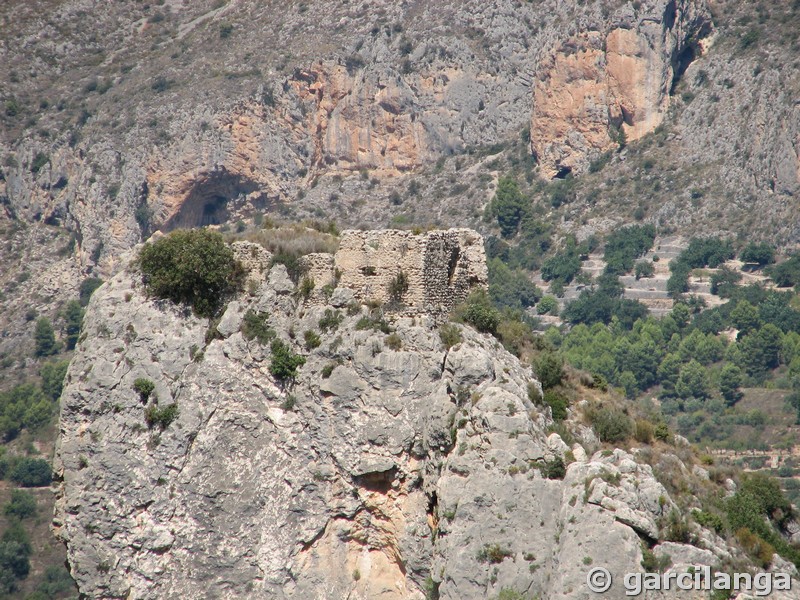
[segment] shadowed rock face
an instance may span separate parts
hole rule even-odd
[[[618,576],[640,568],[642,538],[658,543],[659,520],[675,506],[650,469],[622,450],[586,456],[596,443],[587,429],[573,447],[564,481],[543,479],[542,463],[566,456],[569,449],[557,434],[548,434],[550,411],[530,403],[528,389],[541,390],[532,373],[494,339],[461,326],[462,342],[444,349],[432,317],[390,315],[397,339],[388,345],[385,333],[357,326],[367,312],[344,311],[354,292],[340,283],[327,302],[301,304],[283,265],[268,268],[270,255],[255,245],[240,242],[234,249],[249,271],[250,292],[231,301],[209,337],[208,323],[171,304],[146,298],[135,274],[121,271],[93,295],[85,321],[85,336],[70,367],[63,396],[56,464],[59,485],[55,530],[67,544],[70,567],[82,593],[91,598],[228,598],[422,600],[434,588],[443,600],[482,600],[508,588],[547,598],[583,598],[587,554]],[[242,336],[241,325],[249,309],[264,314],[277,337],[307,358],[294,382],[277,382],[270,372],[270,349]],[[132,385],[141,376],[155,382],[153,404],[178,406],[178,417],[162,430],[145,425],[145,406]],[[723,541],[700,529],[710,563],[729,552]],[[420,237],[439,258],[452,255],[446,234]],[[699,555],[695,547],[670,545],[673,563]],[[319,333],[321,344],[310,352],[297,342],[308,329]],[[322,332],[318,323],[328,310],[342,316],[339,326]],[[364,234],[382,247],[397,232],[386,232],[386,239]]]
[[[592,157],[619,145],[622,135],[629,141],[634,141],[653,131],[665,118],[675,86],[693,59],[699,54],[702,42],[711,32],[710,17],[702,3],[670,0],[658,3],[643,15],[627,14],[619,25],[605,30],[588,30],[574,35],[558,44],[540,64],[533,90],[533,109],[531,125],[531,149],[542,167],[542,174],[551,177],[585,171]]]

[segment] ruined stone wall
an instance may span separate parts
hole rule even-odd
[[[362,302],[375,301],[407,314],[446,315],[475,288],[487,286],[487,270],[482,236],[471,229],[451,229],[427,232],[420,234],[399,230],[365,231],[348,230],[342,233],[339,248],[334,256],[313,254],[305,257],[306,274],[315,281],[315,291],[311,301],[321,301],[320,291],[323,286],[333,283],[352,291],[355,300]],[[392,284],[401,272],[406,277],[407,289],[395,298],[391,295]]]

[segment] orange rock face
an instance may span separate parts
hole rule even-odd
[[[291,195],[291,187],[322,173],[348,172],[369,169],[375,177],[389,176],[414,169],[433,156],[424,127],[416,118],[412,91],[392,77],[385,82],[375,77],[352,76],[344,66],[334,64],[318,65],[296,73],[287,81],[282,99],[271,106],[251,101],[243,102],[211,123],[213,132],[184,139],[166,153],[155,151],[149,163],[147,178],[156,225],[167,229],[212,224],[226,220],[226,200],[255,194],[254,204],[264,206]]]
[[[335,161],[342,170],[366,168],[389,174],[406,171],[418,166],[428,154],[425,132],[420,123],[416,121],[412,106],[405,101],[409,91],[401,89],[395,79],[372,81],[359,76],[352,77],[344,66],[325,66],[321,64],[296,75],[290,83],[296,92],[310,107],[307,113],[308,125],[315,139],[315,164],[331,163]]]
[[[531,129],[531,150],[539,159],[544,177],[553,177],[559,173],[583,171],[593,156],[617,146],[622,131],[629,142],[638,139],[655,129],[663,120],[670,103],[670,90],[675,73],[672,58],[680,49],[676,36],[660,22],[643,19],[636,28],[616,28],[604,35],[597,31],[589,31],[573,36],[556,48],[540,65],[538,76],[534,84]]]

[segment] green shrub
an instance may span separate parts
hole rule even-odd
[[[541,274],[543,280],[548,281],[556,280],[564,284],[570,283],[573,279],[581,270],[581,262],[577,248],[567,246],[565,251],[557,253],[542,263]]]
[[[305,273],[306,269],[300,259],[300,255],[296,253],[288,251],[279,251],[272,255],[271,266],[278,264],[282,264],[284,265],[291,280],[296,284],[299,282]]]
[[[500,314],[496,308],[492,305],[491,301],[486,293],[482,291],[476,291],[469,296],[465,304],[460,311],[461,317],[463,321],[471,325],[481,332],[486,333],[495,333],[500,322]]]
[[[537,313],[541,315],[548,314],[555,316],[559,315],[558,314],[559,307],[557,299],[551,295],[545,295],[539,302],[536,306]]]
[[[733,294],[735,285],[742,279],[742,274],[726,267],[721,267],[717,272],[713,273],[710,280],[711,284],[711,293],[724,298],[729,298]]]
[[[176,403],[172,403],[161,408],[154,404],[149,405],[145,410],[145,422],[150,429],[157,425],[161,430],[166,429],[179,415],[179,409]]]
[[[50,485],[52,478],[52,469],[48,461],[40,459],[24,457],[19,459],[12,469],[10,475],[10,479],[23,487],[42,487]]]
[[[340,311],[334,311],[330,309],[326,309],[321,319],[319,320],[318,325],[319,329],[324,332],[336,331],[344,318]]]
[[[11,497],[9,502],[5,504],[3,511],[6,516],[12,517],[18,519],[23,519],[34,516],[37,511],[37,504],[35,496],[29,492],[21,490],[15,489],[11,493]]]
[[[517,183],[512,176],[504,176],[499,179],[497,189],[494,197],[487,208],[487,216],[495,218],[500,228],[502,236],[506,238],[513,237],[517,231],[522,220],[528,213],[530,209],[530,201],[523,196]]]
[[[143,281],[148,291],[157,297],[191,305],[197,316],[211,317],[219,313],[227,297],[241,288],[244,274],[242,267],[235,261],[232,249],[226,244],[221,234],[207,230],[179,230],[143,247],[139,255],[139,263],[143,276]]]
[[[306,349],[310,351],[320,346],[321,342],[320,336],[315,332],[311,330],[306,330],[304,333],[304,340]]]
[[[635,440],[640,443],[649,444],[653,441],[655,429],[652,423],[645,419],[639,419],[635,422],[633,435]]]
[[[395,303],[399,303],[402,302],[403,297],[409,289],[409,284],[408,277],[402,270],[390,281],[388,289],[390,300]]]
[[[562,480],[566,474],[566,466],[563,460],[560,456],[556,456],[551,460],[542,462],[541,467],[542,476],[548,479],[555,479]]]
[[[630,419],[622,412],[616,409],[610,408],[603,408],[591,412],[589,416],[593,427],[598,436],[601,441],[611,443],[616,443],[625,440],[631,435],[632,427]]]
[[[443,345],[449,350],[453,346],[462,342],[462,338],[460,330],[457,325],[450,323],[442,325],[439,329],[439,335]]]
[[[0,591],[9,594],[18,589],[17,580],[26,577],[30,570],[29,556],[32,552],[32,546],[28,535],[19,522],[15,522],[5,531],[0,542]]]
[[[533,369],[535,374],[545,391],[553,388],[561,384],[565,375],[563,358],[555,353],[549,352],[543,352],[533,361]]]
[[[507,558],[509,558],[514,555],[510,550],[503,548],[498,544],[485,544],[479,551],[476,557],[479,562],[494,564],[498,564]]]
[[[272,355],[269,369],[271,374],[279,380],[287,380],[296,378],[298,368],[305,364],[306,359],[292,352],[291,348],[279,338],[271,342],[271,351]]]
[[[276,334],[268,325],[268,313],[256,312],[251,309],[246,312],[242,322],[241,331],[244,337],[249,341],[256,339],[261,345],[265,345],[273,340]]]
[[[366,330],[371,329],[375,331],[380,331],[386,334],[392,333],[389,325],[379,312],[368,316],[362,316],[357,322],[355,326],[355,330]]]
[[[23,428],[36,429],[49,421],[52,413],[52,403],[37,386],[31,383],[26,383],[15,386],[10,390],[0,393],[0,431],[6,440],[13,439]]]
[[[493,600],[527,600],[527,597],[524,595],[511,588],[502,588],[499,593]]]
[[[93,277],[82,280],[79,290],[79,301],[81,306],[85,307],[87,306],[92,295],[103,283],[103,279]]]
[[[40,594],[40,598],[27,597],[26,600],[49,600],[55,598],[61,597],[68,593],[76,591],[75,583],[69,573],[63,565],[45,567],[44,575],[37,586],[36,594]]]
[[[40,376],[42,380],[41,388],[43,393],[52,400],[58,400],[62,393],[64,381],[69,364],[68,360],[56,362],[50,362],[43,365],[40,371]]]
[[[31,164],[30,169],[33,174],[38,173],[44,166],[50,162],[50,157],[42,152],[37,152]]]
[[[72,300],[67,303],[64,311],[65,329],[66,336],[65,338],[67,351],[75,348],[81,331],[84,314],[83,308],[78,300]]]
[[[635,264],[635,278],[638,280],[644,278],[649,278],[654,276],[655,270],[654,264],[652,262],[644,261],[640,261]]]
[[[541,291],[530,279],[528,274],[520,269],[510,269],[500,258],[493,258],[488,261],[489,293],[492,300],[499,306],[514,309],[523,309],[534,305],[542,295]]]
[[[393,333],[386,337],[385,342],[386,346],[395,351],[399,351],[402,347],[402,340],[398,334]]]
[[[557,422],[565,420],[568,415],[567,408],[568,410],[569,403],[568,399],[561,393],[555,390],[548,390],[544,392],[543,399],[544,403],[551,408],[553,420]]]
[[[713,530],[719,535],[723,534],[725,527],[723,519],[717,514],[701,510],[693,510],[692,515],[697,523],[706,528]]]
[[[642,557],[641,566],[646,573],[662,573],[670,567],[672,562],[668,555],[666,555],[658,559],[652,550],[643,544],[642,547]]]
[[[307,276],[304,276],[298,288],[298,293],[300,297],[306,300],[310,297],[315,287],[315,283],[313,279]]]
[[[133,384],[133,389],[139,394],[141,402],[146,403],[150,397],[155,388],[155,384],[150,380],[146,378],[137,378]]]
[[[606,272],[616,274],[624,274],[633,269],[635,259],[641,256],[651,248],[654,242],[656,233],[654,225],[646,225],[642,226],[634,225],[616,230],[609,235],[606,241],[604,259],[607,263]]]
[[[666,423],[662,422],[656,424],[654,431],[654,435],[656,439],[665,442],[669,443],[672,439],[672,435]]]
[[[55,339],[55,334],[50,320],[45,317],[41,317],[37,321],[34,334],[35,346],[35,355],[38,357],[49,356],[57,353],[59,349]]]
[[[669,541],[680,543],[688,543],[690,540],[690,530],[686,520],[678,510],[673,509],[667,517],[665,537]]]

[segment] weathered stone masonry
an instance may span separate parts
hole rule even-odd
[[[485,287],[487,283],[487,269],[482,236],[469,228],[431,231],[419,234],[400,230],[366,231],[347,230],[342,233],[339,248],[335,255],[325,254],[312,254],[304,257],[308,275],[315,281],[315,299],[321,299],[320,290],[327,285],[347,288],[353,292],[355,300],[362,302],[375,301],[388,305],[393,299],[390,293],[391,282],[402,272],[407,277],[408,289],[400,298],[399,310],[407,314],[446,315],[476,287]]]

